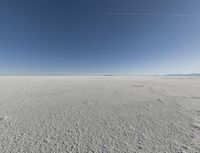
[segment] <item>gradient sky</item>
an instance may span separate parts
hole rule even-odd
[[[156,74],[179,73],[187,73],[200,72],[200,0],[0,0],[0,74],[83,74]]]

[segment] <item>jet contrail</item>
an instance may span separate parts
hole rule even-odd
[[[130,13],[116,12],[106,12],[103,14],[108,15],[117,15],[132,16],[156,16],[171,17],[200,17],[200,15],[196,14],[198,15],[192,14],[166,14],[152,13]]]

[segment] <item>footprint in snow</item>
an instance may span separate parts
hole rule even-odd
[[[132,85],[132,87],[134,87],[141,88],[145,86],[143,85]]]
[[[192,127],[196,129],[199,129],[200,131],[200,123],[195,122],[191,124]]]
[[[8,120],[10,117],[8,116],[3,116],[5,117],[0,117],[0,121]]]
[[[196,111],[197,115],[200,115],[200,110],[198,110]]]
[[[157,101],[161,103],[164,103],[164,100],[162,98],[158,98]]]

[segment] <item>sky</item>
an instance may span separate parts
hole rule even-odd
[[[186,73],[200,73],[200,0],[92,0],[0,0],[0,75],[95,75],[114,74],[112,75],[157,74]]]

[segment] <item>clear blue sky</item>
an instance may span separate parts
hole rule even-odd
[[[187,73],[200,72],[200,0],[0,0],[0,74],[99,74],[154,74],[177,73]]]

